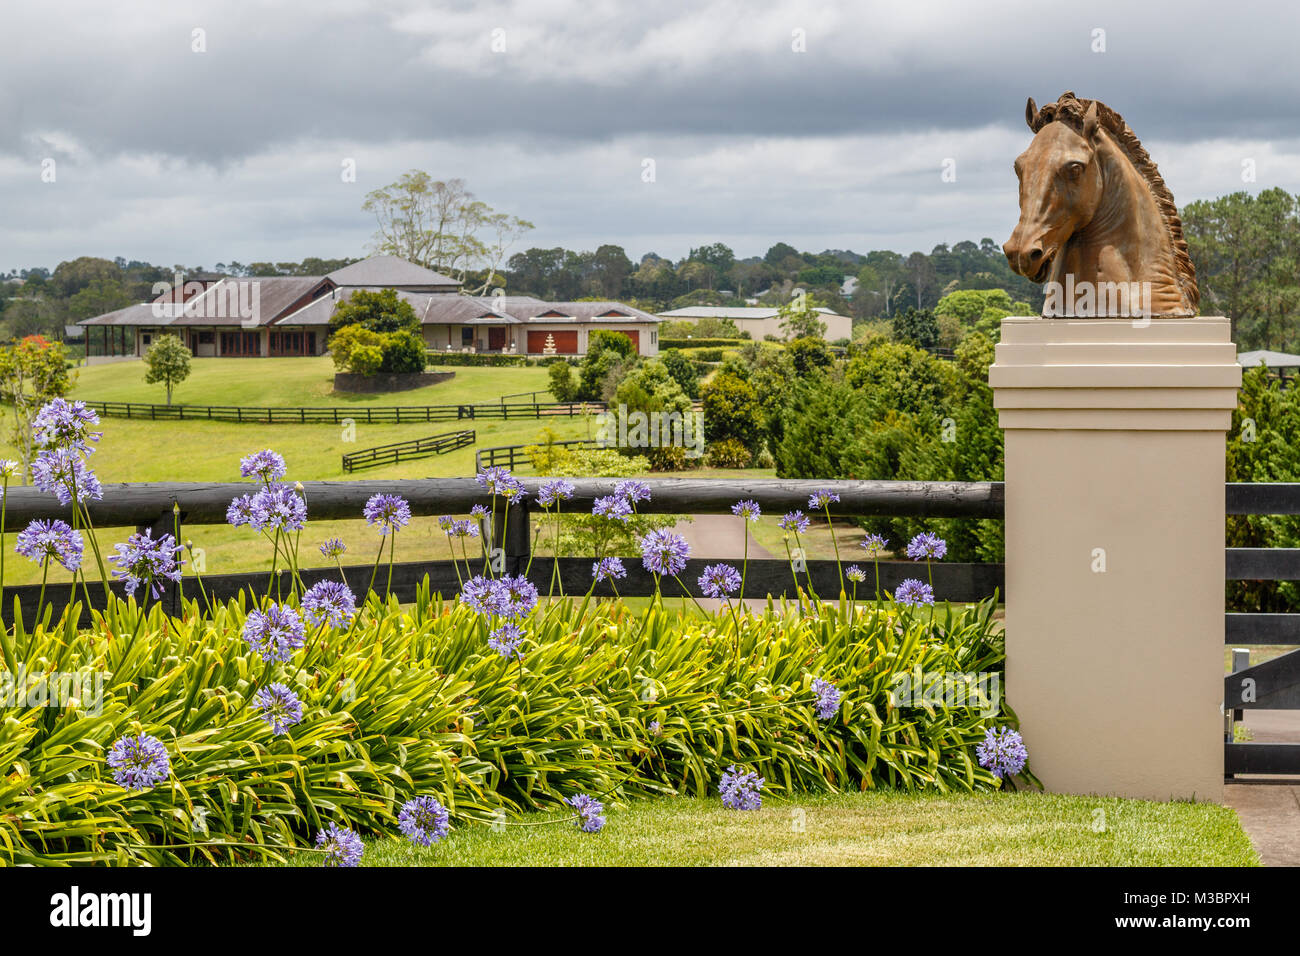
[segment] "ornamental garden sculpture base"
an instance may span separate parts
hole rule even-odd
[[[1225,552],[1225,440],[1242,375],[1226,318],[1058,319],[1016,317],[1004,319],[990,380],[1005,437],[1007,702],[1016,710],[1035,773],[1051,791],[1157,799],[1222,799]]]

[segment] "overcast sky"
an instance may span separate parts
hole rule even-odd
[[[1293,3],[1203,2],[847,2],[519,0],[363,3],[358,0],[43,2],[5,5],[0,28],[0,272],[90,255],[189,265],[363,255],[370,249],[375,223],[361,208],[365,193],[416,167],[438,178],[462,177],[479,199],[537,225],[520,247],[622,245],[635,260],[650,250],[677,259],[692,246],[723,240],[744,258],[781,241],[809,250],[890,248],[902,252],[988,236],[1003,242],[1018,218],[1012,161],[1030,140],[1022,118],[1027,95],[1047,103],[1065,90],[1104,101],[1124,115],[1157,161],[1179,204],[1243,189],[1300,189],[1300,7]],[[356,182],[341,181],[344,160],[356,161]],[[1243,160],[1253,160],[1256,182],[1243,182]],[[945,160],[953,160],[955,182],[942,181]],[[646,159],[654,160],[654,182],[642,181]],[[55,182],[41,181],[52,159]]]

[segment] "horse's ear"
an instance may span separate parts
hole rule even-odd
[[[1028,126],[1033,130],[1034,121],[1037,114],[1037,107],[1033,98],[1029,97],[1026,104],[1025,119]]]
[[[1090,142],[1095,142],[1098,136],[1100,127],[1098,116],[1097,102],[1093,101],[1089,107],[1085,115],[1083,125],[1083,132],[1084,138]]]

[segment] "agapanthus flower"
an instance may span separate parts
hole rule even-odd
[[[502,657],[508,659],[516,657],[522,661],[523,655],[521,648],[524,637],[523,632],[515,623],[504,623],[489,634],[488,646]]]
[[[346,544],[338,537],[333,537],[325,541],[319,548],[321,554],[327,558],[337,558],[346,552],[347,548]]]
[[[598,516],[626,523],[633,515],[632,504],[625,498],[613,495],[595,498],[592,514]]]
[[[126,735],[118,739],[112,746],[106,758],[106,764],[113,769],[113,779],[120,786],[132,791],[141,791],[153,788],[166,779],[170,772],[169,758],[165,747],[158,738],[142,733],[137,735]]]
[[[476,475],[476,480],[484,490],[493,495],[500,494],[505,488],[510,487],[515,480],[508,469],[503,467],[488,467]]]
[[[102,500],[102,487],[97,477],[88,467],[77,451],[69,448],[57,448],[41,453],[31,465],[31,479],[40,490],[55,494],[62,505],[68,505],[75,495],[77,502],[83,502],[87,499]]]
[[[277,481],[285,476],[287,472],[287,467],[283,457],[271,449],[266,449],[241,458],[240,471],[242,478],[257,479],[267,484]]]
[[[364,850],[364,845],[360,837],[354,831],[331,822],[317,834],[316,848],[324,851],[322,865],[328,867],[358,867]]]
[[[514,617],[525,617],[536,607],[539,596],[536,587],[524,576],[512,576],[506,575],[498,580],[500,613],[505,616]]]
[[[731,765],[722,776],[719,787],[723,805],[729,809],[738,810],[757,810],[761,808],[761,789],[766,781],[755,773],[742,771],[735,765]]]
[[[500,481],[497,486],[497,493],[511,503],[521,500],[527,496],[527,492],[523,482],[513,477],[509,477],[508,479]]]
[[[575,824],[579,830],[588,833],[595,833],[600,831],[606,823],[603,804],[591,796],[584,794],[577,794],[565,799],[565,803],[574,809],[577,813]]]
[[[468,519],[456,519],[445,529],[448,537],[462,538],[469,537],[478,537],[479,533],[478,525],[474,522]]]
[[[987,728],[985,740],[975,748],[979,764],[1000,779],[1020,773],[1027,762],[1028,754],[1020,734],[1016,731],[1002,726],[996,730]]]
[[[302,530],[305,526],[307,515],[306,502],[293,487],[286,485],[268,485],[255,493],[251,500],[251,514],[248,524],[255,530],[271,529],[285,532]]]
[[[685,568],[690,549],[684,537],[667,529],[657,529],[646,534],[639,542],[645,569],[659,575],[670,576],[680,574]]]
[[[470,516],[478,521],[488,517],[490,513],[489,509],[485,506],[481,504],[474,504],[470,510]]]
[[[697,581],[702,593],[711,598],[725,598],[740,588],[742,581],[740,573],[730,565],[721,563],[707,566]]]
[[[17,534],[15,551],[41,565],[53,560],[69,571],[77,571],[80,567],[84,550],[84,543],[80,533],[61,520],[39,520],[34,520],[22,531]]]
[[[287,661],[305,642],[303,623],[297,612],[287,605],[272,604],[266,612],[256,609],[249,611],[241,635],[253,651],[261,655],[264,661]]]
[[[260,712],[260,716],[270,727],[274,735],[284,735],[290,726],[300,723],[303,718],[303,708],[301,702],[295,693],[282,683],[273,683],[261,689],[255,696],[253,703]]]
[[[872,557],[877,557],[884,552],[888,544],[888,540],[879,534],[872,533],[864,537],[859,546],[864,550]]]
[[[125,581],[125,592],[132,596],[140,585],[148,587],[153,598],[158,599],[165,591],[165,581],[180,582],[181,576],[179,554],[181,550],[171,534],[165,534],[157,539],[152,538],[151,528],[131,535],[126,542],[115,545],[115,554],[110,556],[110,561],[118,567],[112,572],[115,577]]]
[[[810,520],[800,509],[786,513],[779,521],[779,527],[787,532],[792,531],[799,533],[806,532],[810,524]]]
[[[450,830],[449,814],[446,808],[433,796],[422,795],[413,798],[405,803],[398,817],[399,830],[417,845],[427,847],[447,836]]]
[[[907,556],[915,561],[926,559],[941,560],[946,554],[946,542],[935,534],[924,532],[912,538],[907,547],[906,552]]]
[[[648,725],[648,730],[652,736],[660,736],[662,731],[661,723],[656,720],[650,722]]]
[[[449,532],[455,521],[452,515],[442,515],[437,518],[438,527],[445,532]]]
[[[11,459],[0,459],[0,478],[5,479],[11,479],[19,476],[21,469],[21,462]]]
[[[824,721],[830,720],[835,716],[839,709],[842,697],[841,691],[832,683],[821,678],[817,678],[812,681],[811,689],[816,698],[814,705],[818,718]]]
[[[845,571],[846,578],[852,582],[856,583],[860,583],[866,580],[866,572],[856,565],[850,565]]]
[[[632,504],[648,500],[652,497],[649,485],[644,481],[637,479],[624,479],[615,484],[614,496],[623,498]]]
[[[753,522],[757,522],[761,515],[761,509],[757,502],[750,500],[742,500],[733,505],[732,509],[732,513]]]
[[[386,535],[391,531],[395,532],[405,527],[411,519],[411,512],[408,502],[399,496],[388,494],[377,494],[370,497],[365,504],[363,512],[368,524],[379,527],[380,534]]]
[[[910,606],[925,605],[934,605],[934,594],[931,586],[916,579],[905,579],[896,589],[894,593],[894,599],[897,603]]]
[[[502,590],[496,580],[481,575],[477,575],[464,583],[459,600],[477,614],[489,617],[502,613],[503,601]]]
[[[621,560],[616,557],[607,557],[594,562],[592,572],[594,580],[600,582],[609,579],[620,579],[626,577],[627,572]]]
[[[314,626],[325,623],[332,627],[340,627],[350,623],[356,612],[356,599],[352,591],[343,583],[331,580],[323,580],[316,583],[304,593],[300,604],[307,622]]]
[[[233,526],[238,527],[251,524],[254,518],[254,508],[252,494],[243,494],[233,499],[227,510],[227,522]],[[324,552],[324,546],[321,551]]]
[[[541,484],[537,497],[538,503],[547,508],[559,501],[572,498],[575,490],[574,483],[565,479],[551,479]]]
[[[95,450],[90,443],[98,441],[103,433],[90,431],[89,426],[100,424],[99,415],[82,401],[69,402],[62,398],[54,398],[39,410],[33,421],[33,438],[35,446],[42,450],[67,449],[84,454],[90,454]]]
[[[819,510],[825,509],[831,503],[838,503],[840,499],[839,495],[829,489],[819,489],[809,497],[808,507]]]

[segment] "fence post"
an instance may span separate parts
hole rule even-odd
[[[1224,768],[1223,666],[1225,570],[1224,443],[1241,378],[1227,318],[1059,319],[1013,317],[1004,319],[989,380],[1005,437],[1006,698],[1017,714],[1035,773],[1049,791],[1158,799],[1221,800]]]

